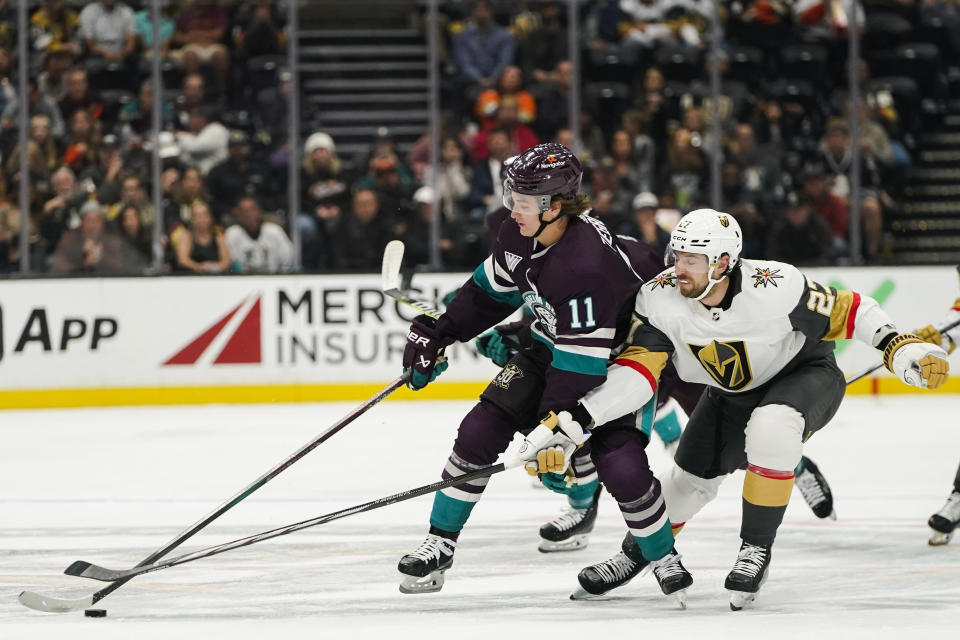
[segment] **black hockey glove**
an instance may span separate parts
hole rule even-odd
[[[413,320],[408,331],[407,341],[402,358],[402,364],[405,372],[412,369],[407,385],[410,389],[419,390],[425,387],[444,371],[449,366],[446,360],[439,352],[452,341],[444,338],[437,330],[437,320],[427,315],[420,315]]]

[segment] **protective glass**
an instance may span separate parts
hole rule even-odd
[[[683,272],[694,274],[706,274],[710,271],[707,255],[685,252],[675,252],[672,247],[668,246],[665,253],[664,260],[666,266],[680,267]]]
[[[503,201],[504,206],[513,212],[523,216],[537,217],[541,214],[540,203],[540,199],[536,196],[517,193],[511,190],[504,190]]]

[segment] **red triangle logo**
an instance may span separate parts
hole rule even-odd
[[[259,296],[213,364],[244,364],[261,362],[261,302]],[[192,365],[196,363],[234,316],[247,302],[243,301],[173,356],[163,363],[163,366],[176,365]]]
[[[259,297],[255,303],[215,360],[214,364],[228,364],[261,363],[261,318],[260,313],[261,303]]]

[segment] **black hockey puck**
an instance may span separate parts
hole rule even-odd
[[[106,609],[88,609],[83,612],[86,617],[106,617],[107,613]]]

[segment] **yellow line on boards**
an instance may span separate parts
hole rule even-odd
[[[312,402],[360,402],[369,398],[382,389],[386,384],[357,384],[276,385],[257,385],[169,387],[96,388],[12,390],[0,391],[0,409],[60,408],[79,407],[212,404],[246,404]],[[485,382],[443,383],[438,381],[419,393],[402,388],[390,396],[389,400],[407,401],[418,400],[476,400],[486,386]],[[960,393],[960,377],[948,379],[941,389],[934,391],[917,389],[892,378],[862,379],[846,388],[849,395],[924,393]]]

